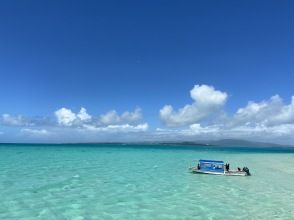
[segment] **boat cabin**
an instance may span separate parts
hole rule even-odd
[[[200,171],[210,172],[217,173],[225,173],[224,167],[224,163],[223,161],[209,160],[199,160],[199,165]]]

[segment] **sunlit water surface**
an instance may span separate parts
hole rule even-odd
[[[290,219],[294,219],[294,150],[274,150],[234,149],[203,147],[194,148],[178,146],[104,145],[33,145],[0,145],[0,219],[121,219],[155,219]],[[223,160],[230,163],[232,168],[239,166],[248,166],[253,175],[249,177],[236,177],[190,174],[187,169],[193,161],[201,158]]]

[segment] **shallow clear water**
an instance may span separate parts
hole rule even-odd
[[[191,148],[160,146],[96,145],[77,145],[25,146],[1,145],[0,152],[0,219],[149,219],[294,219],[294,151],[276,151],[206,148]],[[232,168],[239,166],[248,166],[254,176],[248,177],[234,177],[190,174],[188,168],[192,161],[200,158],[224,160],[230,162]]]

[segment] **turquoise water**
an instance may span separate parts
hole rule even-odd
[[[240,149],[196,148],[160,146],[96,145],[60,145],[42,146],[0,145],[0,219],[137,219],[274,219],[294,219],[294,152],[287,150],[270,151],[249,149],[245,150]],[[224,160],[230,162],[232,168],[238,166],[248,166],[254,176],[248,177],[233,177],[190,174],[187,169],[193,160],[201,158]]]

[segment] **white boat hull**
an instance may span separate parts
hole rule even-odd
[[[234,170],[222,172],[215,172],[200,170],[196,167],[192,167],[188,169],[193,173],[200,174],[210,174],[217,175],[234,176],[247,176],[247,173],[244,171],[240,171]]]

